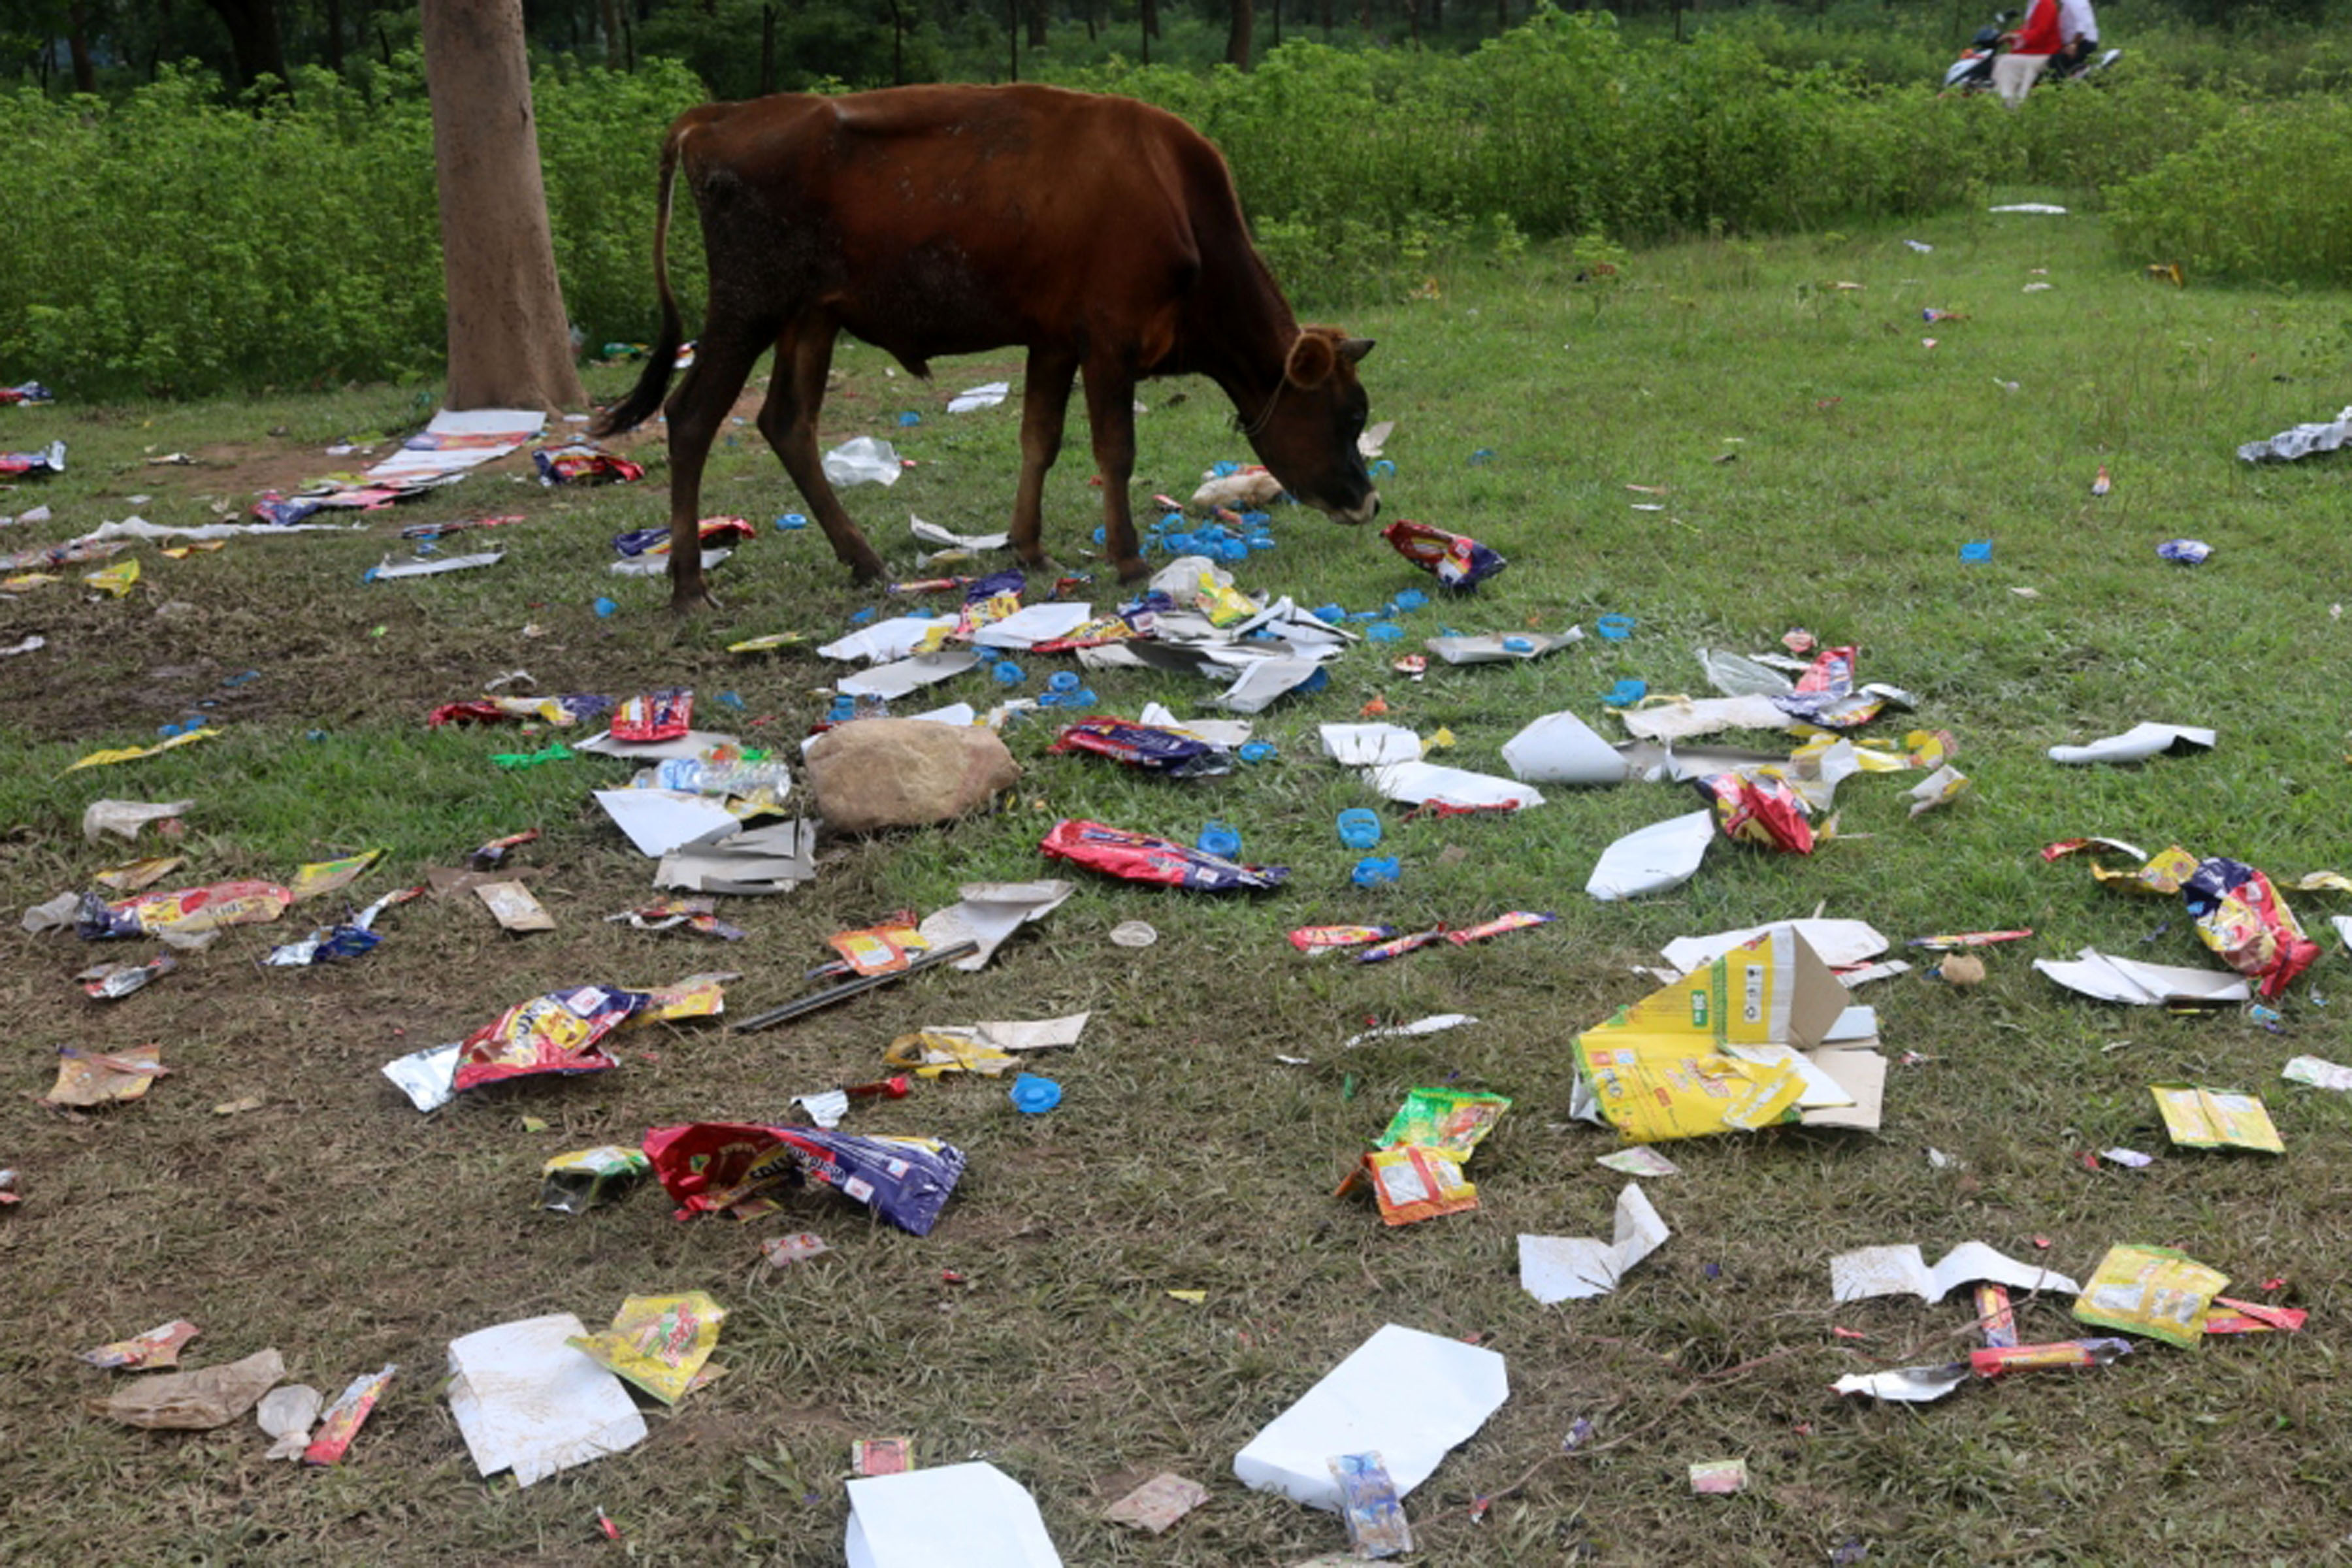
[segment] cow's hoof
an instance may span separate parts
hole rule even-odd
[[[715,611],[720,608],[719,602],[705,587],[698,586],[690,589],[682,587],[675,591],[670,605],[671,613],[678,617],[688,617],[707,610]]]
[[[881,582],[887,577],[887,571],[879,557],[870,555],[863,559],[854,560],[849,563],[854,583],[861,586]]]
[[[1117,563],[1118,579],[1123,584],[1131,583],[1150,575],[1151,568],[1142,556],[1137,555]]]

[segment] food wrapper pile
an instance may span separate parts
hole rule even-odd
[[[1462,1166],[1511,1104],[1507,1097],[1422,1087],[1412,1090],[1385,1130],[1377,1147],[1350,1170],[1333,1194],[1340,1197],[1366,1185],[1372,1190],[1384,1223],[1395,1226],[1477,1207],[1475,1185],[1463,1175]]]
[[[1057,754],[1083,752],[1108,757],[1129,766],[1179,779],[1230,773],[1235,764],[1233,752],[1186,731],[1133,723],[1113,718],[1088,718],[1064,728],[1049,750]]]
[[[1696,789],[1715,808],[1717,823],[1725,837],[1737,842],[1752,843],[1784,852],[1811,854],[1816,837],[1803,799],[1782,779],[1727,773],[1703,776],[1695,782]]]
[[[635,481],[644,476],[641,465],[585,441],[562,446],[535,449],[532,455],[543,485]]]
[[[196,937],[231,925],[273,921],[292,903],[293,894],[282,885],[258,880],[239,880],[160,893],[144,893],[110,904],[93,893],[84,895],[76,930],[85,941],[144,936]]]
[[[935,1139],[861,1136],[816,1128],[719,1123],[700,1123],[652,1130],[642,1145],[656,1176],[679,1206],[680,1218],[705,1212],[730,1211],[747,1218],[778,1207],[771,1194],[806,1180],[831,1187],[871,1208],[880,1217],[917,1236],[929,1233],[965,1167],[963,1152]]]
[[[544,1073],[572,1074],[609,1069],[619,1065],[599,1044],[614,1029],[654,1000],[648,994],[604,985],[588,985],[537,996],[514,1005],[461,1043],[451,1088],[459,1093],[488,1082]]]
[[[1039,847],[1045,854],[1126,879],[1208,891],[1260,890],[1276,887],[1288,877],[1288,868],[1244,865],[1163,837],[1124,831],[1083,819],[1063,819],[1047,835]]]
[[[667,555],[672,546],[672,531],[667,525],[623,531],[614,536],[612,542],[616,552],[625,558]],[[743,517],[718,516],[699,520],[697,534],[703,548],[724,547],[752,539],[756,534],[756,528]]]
[[[2258,994],[2266,1000],[2277,997],[2320,955],[2320,946],[2309,938],[2267,875],[2254,867],[2226,858],[2200,858],[2175,845],[2149,857],[2129,844],[2109,838],[2091,837],[2053,842],[2041,852],[2047,862],[2082,854],[2089,860],[2093,876],[2103,884],[2159,895],[2180,894],[2202,942],[2233,970],[2254,981]],[[2105,855],[2120,855],[2141,863],[2125,868],[2102,863]],[[2300,887],[2326,887],[2326,874],[2303,879]]]
[[[1502,571],[1508,561],[1491,548],[1473,539],[1410,520],[1400,520],[1381,531],[1381,537],[1409,561],[1433,574],[1443,585],[1465,590]]]

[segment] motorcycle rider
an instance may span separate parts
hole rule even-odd
[[[2064,44],[2057,0],[2032,0],[2023,25],[2011,38],[2008,48],[1992,62],[1992,84],[2004,105],[2013,110],[2019,108],[2036,79]]]
[[[2091,0],[2058,0],[2058,21],[2063,46],[2050,68],[2060,74],[2072,74],[2082,67],[2098,44],[2099,33]]]

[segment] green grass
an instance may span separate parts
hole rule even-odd
[[[2249,859],[2278,876],[2342,865],[2339,459],[2251,469],[2240,444],[2343,403],[2340,298],[2150,283],[2089,219],[1963,215],[1896,231],[1638,252],[1598,300],[1554,252],[1439,259],[1436,300],[1368,303],[1345,323],[1381,340],[1366,365],[1375,417],[1397,419],[1386,510],[1474,533],[1513,563],[1486,591],[1410,617],[1414,635],[1588,626],[1601,613],[1639,624],[1627,642],[1586,641],[1539,664],[1433,671],[1418,685],[1367,644],[1335,668],[1331,690],[1276,707],[1275,763],[1194,786],[1045,753],[1051,728],[1006,732],[1027,772],[998,815],[829,851],[820,879],[725,911],[752,940],[724,950],[605,925],[647,875],[586,796],[624,771],[590,760],[503,774],[491,753],[547,737],[425,730],[430,708],[527,668],[543,690],[622,693],[672,681],[740,694],[747,738],[787,744],[822,712],[834,671],[805,653],[744,659],[726,643],[773,630],[830,635],[881,595],[852,591],[814,533],[764,533],[717,577],[726,612],[679,627],[653,584],[614,584],[605,539],[664,513],[657,468],[645,486],[574,493],[509,479],[514,464],[378,521],[367,533],[239,541],[183,563],[142,551],[141,587],[121,602],[61,584],[0,605],[0,645],[47,636],[41,654],[0,661],[0,888],[10,909],[45,900],[127,851],[78,835],[88,801],[191,795],[192,878],[286,874],[299,860],[383,844],[365,897],[535,825],[524,860],[556,933],[499,938],[479,910],[426,901],[391,913],[375,953],[299,974],[251,963],[305,911],[236,932],[152,988],[101,1009],[68,978],[94,955],[71,939],[0,935],[0,995],[14,1023],[0,1162],[22,1171],[26,1203],[0,1217],[12,1331],[0,1341],[0,1556],[331,1563],[604,1561],[594,1508],[640,1560],[837,1563],[852,1437],[912,1432],[926,1464],[987,1454],[1034,1490],[1071,1563],[1283,1564],[1341,1545],[1337,1523],[1230,1479],[1233,1453],[1381,1322],[1479,1336],[1510,1357],[1513,1395],[1411,1501],[1426,1561],[1445,1563],[1817,1562],[1850,1540],[1877,1562],[2311,1562],[2338,1539],[2352,1436],[2336,1395],[2352,1109],[2276,1082],[2289,1055],[2344,1058],[2339,955],[2284,1003],[2284,1031],[2079,1002],[2029,972],[2086,944],[2178,963],[2207,962],[2179,907],[2099,889],[2035,853],[2092,832]],[[1502,742],[1625,677],[1694,689],[1692,648],[1769,649],[1793,626],[1861,647],[1861,674],[1918,694],[1914,719],[1953,731],[1973,793],[1914,822],[1885,777],[1841,795],[1841,836],[1809,859],[1719,844],[1685,888],[1629,906],[1582,893],[1612,838],[1694,806],[1686,791],[1559,791],[1515,818],[1401,821],[1402,885],[1350,887],[1330,817],[1374,803],[1321,760],[1315,726],[1351,719],[1375,692],[1452,761],[1497,771]],[[1876,1138],[1793,1131],[1672,1147],[1685,1174],[1649,1185],[1675,1237],[1611,1299],[1539,1310],[1516,1286],[1513,1236],[1600,1234],[1619,1179],[1591,1163],[1612,1145],[1570,1122],[1569,1041],[1644,985],[1664,940],[1815,910],[1870,920],[1898,942],[1928,931],[2032,926],[1959,995],[1916,973],[1870,989],[1895,1069]],[[958,883],[1046,872],[1035,839],[1058,816],[1190,836],[1211,816],[1290,867],[1279,893],[1230,901],[1134,889],[1079,874],[1079,894],[977,976],[929,976],[767,1035],[682,1026],[630,1044],[618,1072],[465,1097],[430,1120],[377,1075],[403,1051],[457,1037],[558,984],[741,969],[730,1011],[747,1015],[798,994],[831,931],[937,906]],[[943,1223],[921,1241],[822,1194],[773,1223],[678,1225],[652,1192],[572,1221],[531,1208],[548,1155],[691,1119],[783,1119],[790,1094],[874,1077],[895,1034],[922,1025],[1094,1010],[1084,1044],[1037,1065],[1066,1088],[1042,1119],[1012,1113],[999,1085],[945,1081],[852,1129],[933,1132],[972,1159]],[[1837,1403],[1834,1377],[1951,1357],[1968,1310],[1895,1300],[1831,1311],[1825,1264],[1856,1246],[1917,1240],[1932,1258],[1966,1238],[2084,1274],[2117,1241],[2168,1243],[2313,1312],[2301,1335],[2217,1340],[2189,1352],[2152,1345],[2104,1373],[2040,1373],[1918,1410]],[[631,1293],[708,1288],[731,1309],[719,1354],[731,1375],[690,1398],[641,1447],[520,1490],[476,1478],[439,1394],[449,1339],[513,1318],[570,1310],[593,1327]],[[0,530],[0,546],[50,542],[131,510],[162,522],[346,460],[415,418],[415,388],[310,401],[0,411],[0,447],[72,444],[67,476],[0,494],[0,513],[47,500],[57,523]],[[114,1428],[78,1412],[107,1379],[68,1352],[171,1318],[194,1318],[200,1364],[277,1344],[296,1377],[329,1391],[390,1359],[404,1368],[341,1469],[266,1467],[245,1423],[208,1436]],[[1013,408],[950,417],[946,394],[1019,368],[1003,356],[943,366],[937,388],[845,352],[827,444],[889,435],[919,462],[889,493],[849,492],[894,567],[914,574],[908,510],[955,529],[999,525],[1013,489]],[[1488,1089],[1517,1105],[1472,1164],[1476,1213],[1388,1232],[1362,1202],[1327,1194],[1400,1098],[1421,1083]],[[1361,608],[1430,584],[1370,537],[1285,512],[1251,588]],[[2290,1152],[2278,1161],[2169,1153],[2145,1089],[2177,1077],[2262,1090]],[[1375,967],[1308,960],[1281,932],[1335,920],[1459,924],[1517,907],[1558,910],[1544,929]],[[56,1047],[162,1042],[173,1073],[142,1103],[71,1121],[37,1106]],[[1147,387],[1139,494],[1246,456],[1204,384]],[[525,510],[475,575],[363,585],[393,524]],[[2048,746],[2148,719],[2215,725],[2206,756],[2066,771]],[[1128,1484],[1163,1468],[1215,1493],[1169,1536],[1146,1539],[1098,1518]],[[748,425],[720,451],[706,511],[798,507]],[[1048,539],[1076,566],[1096,494],[1074,438],[1048,489]],[[1209,689],[1166,676],[1095,675],[1105,710],[1202,709]],[[147,762],[60,775],[99,746],[148,742],[191,710],[224,735]],[[1339,1052],[1365,1020],[1463,1009],[1477,1028]],[[1741,1455],[1756,1479],[1733,1500],[1687,1495],[1685,1467]],[[757,1241],[814,1228],[835,1250],[776,1275]],[[2165,1154],[2141,1173],[2075,1157],[2116,1142]],[[2063,1302],[2024,1309],[2031,1339],[2070,1337]],[[2154,547],[2192,534],[2217,548],[2187,571]],[[1113,924],[1142,918],[1156,947],[1111,946]],[[248,1093],[267,1108],[228,1119],[209,1108]],[[1964,566],[1958,547],[1994,542],[1992,561]]]

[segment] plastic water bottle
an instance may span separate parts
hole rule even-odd
[[[1377,814],[1370,809],[1359,807],[1344,810],[1335,818],[1335,826],[1342,845],[1351,849],[1365,850],[1377,846],[1382,838],[1382,828]]]

